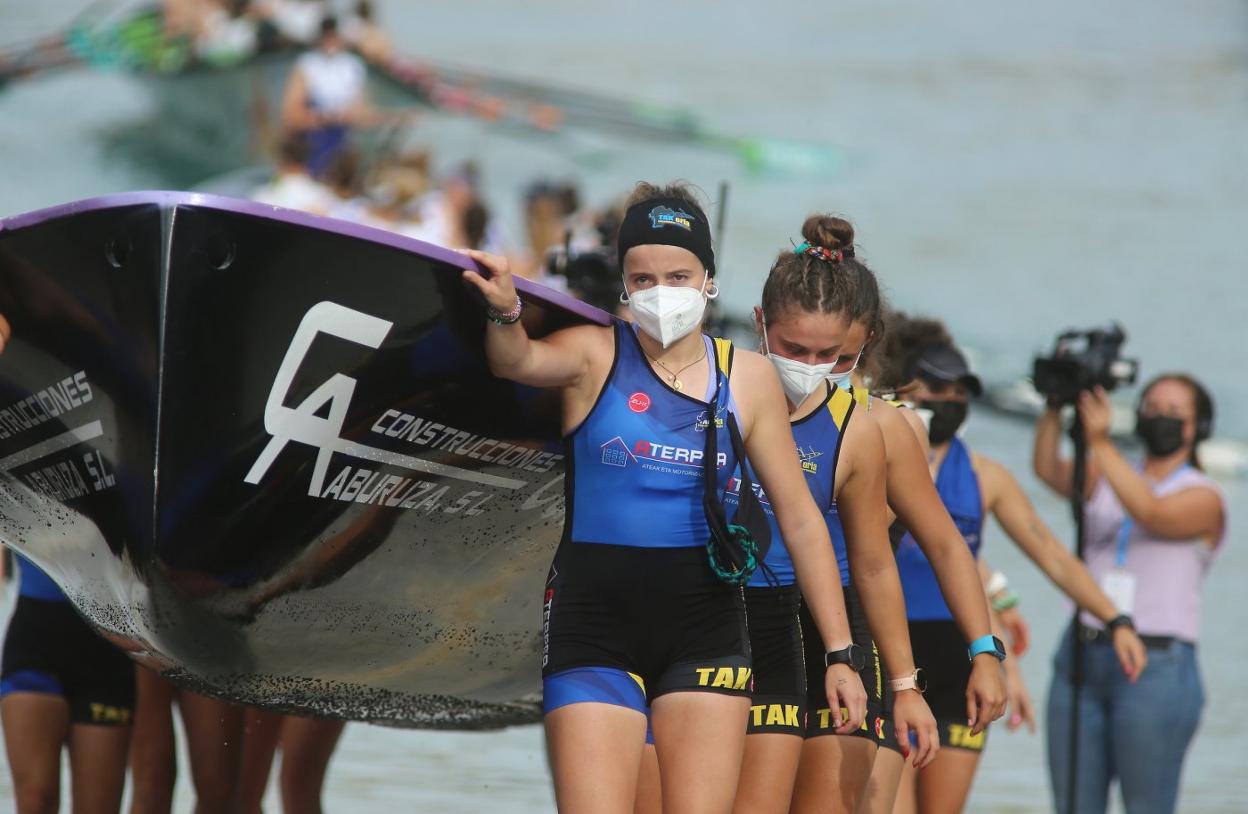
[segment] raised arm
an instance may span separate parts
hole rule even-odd
[[[885,449],[882,435],[872,415],[862,410],[847,426],[842,443],[842,458],[837,467],[837,508],[844,528],[851,576],[859,594],[870,631],[882,658],[889,679],[905,678],[915,671],[903,594],[895,560],[888,539],[885,492]],[[934,758],[939,742],[935,720],[918,690],[902,690],[896,694],[894,715],[898,741],[908,756],[911,729],[918,734],[918,748],[914,758],[915,768],[922,768]]]
[[[1099,587],[1086,568],[1071,551],[1060,543],[1041,519],[1015,479],[1002,465],[981,456],[976,456],[978,473],[985,493],[985,503],[1010,538],[1046,575],[1061,590],[1079,606],[1106,623],[1116,618],[1120,612]],[[1125,625],[1113,629],[1113,642],[1123,670],[1131,681],[1135,681],[1147,662],[1146,651],[1135,631]]]
[[[554,387],[575,385],[588,375],[592,350],[600,343],[604,329],[597,326],[578,326],[562,330],[540,340],[530,339],[521,321],[502,324],[492,319],[487,322],[485,349],[491,372],[500,377],[531,386]],[[508,260],[504,257],[469,249],[465,254],[482,265],[490,273],[487,277],[474,269],[463,271],[463,278],[480,292],[495,314],[506,315],[517,307],[518,297]]]
[[[876,414],[884,434],[888,460],[887,491],[889,504],[915,539],[932,566],[943,596],[966,640],[971,642],[991,633],[987,603],[970,550],[954,524],[935,489],[928,466],[910,427],[892,406],[881,404]],[[968,719],[975,735],[1003,713],[1006,690],[999,665],[989,653],[975,658],[968,690]]]
[[[737,351],[733,379],[735,392],[747,399],[749,408],[745,442],[751,464],[771,503],[784,540],[793,561],[800,590],[818,628],[825,651],[842,650],[852,643],[839,573],[831,540],[823,517],[810,494],[801,470],[788,419],[788,409],[779,381],[771,364],[757,354]],[[824,672],[829,703],[849,710],[849,717],[835,730],[842,735],[858,729],[866,717],[866,695],[859,674],[846,664],[835,664]]]
[[[1224,521],[1222,500],[1214,489],[1204,486],[1196,486],[1163,496],[1154,494],[1152,485],[1123,457],[1109,437],[1110,407],[1107,395],[1099,391],[1082,395],[1079,406],[1091,454],[1095,459],[1101,474],[1107,481],[1126,511],[1136,523],[1162,538],[1184,541],[1199,537],[1214,541],[1220,536]]]

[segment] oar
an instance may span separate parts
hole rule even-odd
[[[14,79],[32,76],[53,69],[82,63],[81,57],[68,50],[67,43],[69,36],[90,18],[103,16],[118,4],[118,0],[93,0],[53,32],[40,37],[7,46],[0,53],[0,89]]]

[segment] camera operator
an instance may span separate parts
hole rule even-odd
[[[1175,811],[1183,759],[1197,727],[1204,699],[1195,650],[1201,620],[1201,594],[1204,578],[1227,532],[1227,507],[1223,492],[1201,471],[1196,447],[1211,434],[1214,409],[1209,393],[1188,374],[1161,374],[1144,389],[1137,408],[1136,434],[1146,447],[1141,465],[1131,464],[1109,438],[1111,410],[1105,391],[1100,386],[1080,394],[1077,405],[1089,450],[1084,532],[1086,564],[1122,613],[1134,615],[1134,623],[1149,650],[1149,666],[1134,684],[1117,670],[1107,628],[1084,612],[1079,621],[1083,674],[1079,719],[1077,811],[1081,814],[1105,812],[1110,781],[1118,777],[1127,814]],[[1069,787],[1067,751],[1071,725],[1073,636],[1066,635],[1058,651],[1048,704],[1048,751],[1052,786],[1058,812],[1066,811]],[[1058,407],[1050,406],[1038,421],[1033,453],[1034,472],[1057,493],[1071,497],[1074,464],[1058,455],[1061,426]],[[1123,615],[1107,625],[1131,624],[1131,617]]]

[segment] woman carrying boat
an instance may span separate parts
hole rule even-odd
[[[1199,469],[1198,445],[1212,434],[1214,406],[1207,389],[1186,373],[1161,374],[1145,387],[1137,406],[1136,434],[1145,444],[1142,464],[1129,463],[1109,437],[1111,410],[1104,392],[1084,393],[1078,405],[1089,449],[1085,517],[1086,563],[1124,611],[1131,611],[1149,653],[1149,666],[1137,682],[1126,681],[1114,668],[1111,641],[1116,644],[1122,625],[1084,613],[1078,623],[1083,672],[1079,711],[1079,770],[1076,803],[1079,814],[1105,812],[1111,781],[1117,776],[1127,814],[1165,814],[1176,809],[1183,760],[1198,725],[1204,697],[1195,644],[1200,632],[1203,580],[1227,536],[1228,510],[1224,492]],[[1072,684],[1073,632],[1067,632],[1055,657],[1048,706],[1048,756],[1056,810],[1067,813]],[[1032,461],[1037,475],[1059,495],[1071,496],[1073,465],[1057,453],[1061,431],[1059,410],[1051,406],[1038,421]]]
[[[762,356],[712,341],[699,332],[708,297],[718,295],[707,216],[688,188],[678,184],[660,188],[642,182],[634,192],[621,225],[617,249],[627,294],[638,325],[574,326],[531,341],[519,320],[521,305],[505,259],[469,251],[491,274],[466,271],[463,277],[483,294],[488,307],[485,350],[495,374],[529,385],[560,388],[569,461],[565,536],[550,571],[543,607],[543,662],[545,723],[558,805],[562,811],[631,812],[649,712],[662,773],[664,812],[729,811],[736,790],[749,708],[751,662],[740,588],[726,580],[749,571],[729,572],[716,545],[708,545],[713,498],[704,501],[703,456],[713,440],[717,475],[708,491],[721,495],[731,475],[748,473],[732,444],[732,426],[738,425],[752,467],[771,501],[832,665],[822,677],[841,717],[841,731],[857,729],[865,718],[866,692],[848,661],[852,643],[840,592],[830,589],[839,577],[826,526],[805,486],[789,430],[784,398],[772,367]]]
[[[899,390],[931,415],[928,431],[931,453],[930,470],[940,497],[974,557],[979,554],[984,519],[992,514],[1012,540],[1077,604],[1112,626],[1113,651],[1127,679],[1134,682],[1148,659],[1128,617],[1123,617],[1086,570],[1046,527],[1011,474],[1001,464],[971,451],[956,435],[966,417],[969,396],[981,393],[981,386],[939,321],[911,320],[897,314],[890,322],[889,343],[894,350],[885,354],[888,366],[898,373],[886,373],[883,380],[903,383]],[[971,665],[959,652],[963,643],[930,561],[908,532],[900,541],[897,556],[917,659],[928,674],[927,697],[940,726],[942,749],[930,770],[919,775],[906,766],[894,810],[897,814],[959,812],[964,807],[988,733],[976,733],[965,723],[962,691]],[[981,659],[1005,658],[998,639]]]
[[[738,812],[853,811],[863,791],[882,732],[883,665],[888,675],[911,683],[915,674],[899,580],[887,534],[884,441],[874,415],[856,408],[848,381],[861,352],[845,353],[848,336],[856,323],[877,337],[883,331],[881,295],[873,272],[854,255],[853,227],[840,217],[811,215],[802,226],[803,242],[794,250],[781,252],[770,272],[754,316],[762,347],[779,375],[789,405],[791,427],[808,488],[824,515],[835,550],[859,666],[869,695],[867,723],[849,734],[828,725],[832,717],[819,675],[823,660],[806,606],[799,599],[783,537],[775,528],[767,563],[780,584],[773,586],[756,573],[745,593],[756,682],[744,763],[736,804]],[[921,769],[937,751],[935,723],[916,686],[898,691],[894,715],[898,733],[909,750],[911,731],[916,734],[913,765]],[[804,726],[792,726],[776,709],[801,709]],[[800,794],[792,795],[800,762],[808,773]],[[839,766],[817,758],[839,752]],[[803,740],[810,744],[810,760],[804,757]]]

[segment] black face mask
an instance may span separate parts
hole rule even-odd
[[[1165,416],[1145,416],[1137,414],[1135,433],[1144,444],[1149,454],[1155,457],[1166,457],[1179,450],[1183,445],[1183,420]]]
[[[929,441],[934,445],[941,445],[951,440],[966,419],[968,412],[968,404],[964,401],[924,401],[919,403],[918,408],[930,411],[932,415],[929,426]]]

